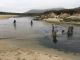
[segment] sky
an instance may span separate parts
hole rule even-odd
[[[0,11],[11,12],[18,12],[22,13],[27,11],[31,9],[45,9],[58,8],[71,8],[80,7],[80,0],[0,0]]]

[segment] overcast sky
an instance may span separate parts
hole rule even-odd
[[[80,0],[0,0],[0,11],[4,11],[17,12],[23,12],[27,11],[31,9],[41,9],[54,8],[59,8],[57,7],[64,8],[72,8],[79,7],[80,5]]]

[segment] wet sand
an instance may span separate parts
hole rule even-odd
[[[0,15],[0,20],[1,20],[4,19],[2,20],[9,18],[18,16],[16,15]]]
[[[51,52],[46,49],[47,50],[43,49],[45,50],[40,50],[29,48],[23,48],[17,47],[6,40],[0,40],[0,60],[80,60],[79,56],[80,56],[80,55],[77,55],[76,56],[72,54],[67,54],[69,53],[66,54],[60,51],[57,51],[53,49],[52,48],[53,52]]]
[[[42,52],[38,50],[30,49],[24,48],[20,48],[16,47],[6,40],[7,41],[3,40],[0,40],[0,60],[74,60],[66,57],[59,56],[54,54],[51,54],[46,52]]]

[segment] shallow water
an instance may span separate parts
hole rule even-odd
[[[57,30],[59,31],[57,34],[57,40],[56,44],[53,40],[52,35],[52,24],[46,22],[40,21],[33,21],[33,25],[30,24],[30,22],[32,19],[32,17],[22,17],[22,18],[13,18],[2,20],[0,20],[0,40],[3,39],[9,39],[13,45],[14,44],[16,46],[24,48],[30,48],[43,49],[43,48],[47,49],[45,48],[50,49],[54,49],[63,50],[65,52],[80,52],[80,27],[78,26],[74,26],[74,33],[72,37],[68,38],[66,32],[65,33],[63,34],[60,33],[61,29],[65,29],[65,31],[67,31],[67,29],[69,25],[64,24],[66,25],[61,24],[59,25],[55,25]],[[14,19],[16,20],[16,24],[13,23],[13,21]]]

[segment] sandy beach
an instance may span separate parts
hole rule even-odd
[[[18,15],[0,15],[0,20],[3,19],[11,18],[12,17],[16,17]]]
[[[69,60],[71,59],[66,59],[61,57],[55,56],[49,54],[45,54],[43,53],[37,52],[34,50],[27,49],[23,49],[17,48],[17,49],[3,50],[0,51],[0,60]]]
[[[0,43],[0,60],[74,60],[72,59],[76,60],[74,59],[75,57],[71,59],[70,56],[68,59],[68,56],[63,55],[65,56],[60,55],[62,56],[59,55],[58,57],[58,55],[45,52],[43,51],[42,53],[41,51],[32,49],[22,48],[15,47],[14,45],[11,45],[11,43],[5,40],[2,40],[1,38]],[[55,51],[54,50],[54,52],[55,52]]]
[[[12,49],[12,47],[7,41],[1,40],[0,43],[0,60],[71,60],[66,58],[56,56],[54,55],[43,53],[42,52],[30,49],[23,48],[19,48],[13,47]]]

